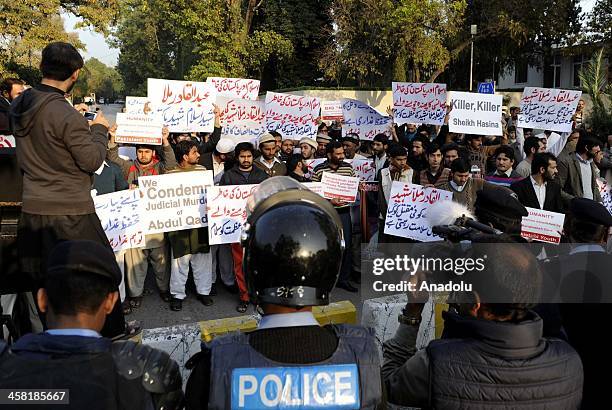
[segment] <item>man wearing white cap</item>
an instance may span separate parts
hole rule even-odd
[[[277,146],[275,136],[270,133],[264,133],[259,139],[259,150],[262,154],[258,159],[254,161],[254,165],[267,173],[269,177],[278,176],[287,176],[287,169],[285,164],[276,157],[276,150]]]
[[[314,159],[315,157],[314,155],[318,147],[317,142],[311,138],[305,137],[300,140],[299,145],[303,159],[305,160]]]
[[[212,152],[206,153],[200,156],[199,164],[204,166],[207,170],[213,170],[215,184],[218,183],[224,171],[224,165],[229,155],[233,152],[235,145],[231,139],[222,137],[216,145]]]

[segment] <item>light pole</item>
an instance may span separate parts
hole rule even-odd
[[[471,92],[473,88],[473,69],[474,47],[474,37],[477,33],[477,25],[471,25],[470,31],[471,33],[471,49],[470,70],[470,78],[469,91]]]

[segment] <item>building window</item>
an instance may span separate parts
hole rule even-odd
[[[517,84],[523,83],[527,83],[528,79],[528,64],[525,60],[525,62],[519,62],[515,63],[515,81],[513,81]]]
[[[584,58],[583,54],[578,56],[574,56],[573,59],[573,86],[577,88],[581,88],[581,83],[579,75],[584,65],[588,60]]]
[[[554,55],[553,60],[551,66],[553,73],[553,88],[560,88],[561,80],[561,57],[557,54],[558,55]]]

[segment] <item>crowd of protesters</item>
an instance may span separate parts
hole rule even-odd
[[[62,289],[51,287],[50,278],[76,289],[84,284],[61,278],[50,268],[76,269],[52,248],[63,240],[87,240],[104,246],[87,245],[74,257],[96,270],[101,262],[86,252],[107,252],[109,245],[93,207],[92,196],[138,187],[138,178],[144,176],[212,170],[217,185],[258,184],[271,177],[287,176],[299,182],[320,182],[324,172],[354,177],[356,173],[349,160],[369,160],[376,171],[375,189],[367,191],[361,183],[361,202],[357,205],[334,199],[330,200],[341,221],[345,248],[336,287],[354,293],[361,281],[359,245],[375,237],[379,243],[414,242],[383,233],[392,181],[409,182],[452,192],[452,200],[465,206],[478,220],[510,235],[520,235],[520,218],[528,207],[568,214],[562,241],[588,243],[609,252],[610,215],[603,206],[597,179],[612,181],[612,135],[594,135],[588,128],[582,102],[571,132],[560,134],[544,130],[540,133],[517,127],[518,108],[512,106],[503,120],[502,137],[449,133],[448,125],[392,124],[388,130],[367,142],[354,133],[342,134],[342,122],[319,122],[317,136],[291,140],[274,130],[259,136],[256,145],[224,138],[217,107],[213,133],[171,133],[164,127],[161,146],[137,145],[135,159],[123,158],[115,141],[116,126],[109,124],[101,111],[91,122],[65,100],[84,63],[74,48],[55,42],[43,51],[42,83],[24,92],[24,82],[10,78],[2,82],[1,127],[9,128],[16,139],[18,160],[24,176],[22,211],[18,237],[21,267],[31,279],[45,329],[57,325],[58,316],[70,316],[70,309],[61,303]],[[566,312],[562,339],[548,340],[542,332],[542,317],[524,306],[501,309],[481,303],[466,312],[449,312],[445,319],[459,335],[449,336],[453,342],[432,344],[420,353],[414,350],[422,305],[408,303],[398,334],[386,344],[382,377],[391,402],[405,405],[460,409],[468,401],[480,409],[497,400],[519,401],[528,407],[552,403],[551,408],[579,408],[584,374],[585,403],[594,404],[605,392],[594,375],[597,364],[584,340],[584,323]],[[98,333],[112,337],[131,334],[122,318],[141,306],[148,271],[154,274],[159,297],[173,311],[181,311],[189,275],[194,277],[196,296],[204,308],[213,304],[219,284],[238,296],[236,311],[243,313],[249,308],[249,297],[241,244],[209,245],[207,227],[145,236],[146,246],[114,254],[118,269],[100,268],[99,276],[106,276],[110,284],[100,285],[98,298],[92,301],[85,296],[69,300],[93,306],[90,320]],[[500,247],[495,269],[504,270],[511,264],[530,266],[535,260]],[[359,210],[365,203],[376,235],[363,222]],[[513,275],[525,287],[537,286],[531,277]],[[309,170],[309,159],[323,158],[324,162]],[[517,379],[512,366],[530,370]],[[466,378],[464,363],[484,369],[471,371]],[[460,352],[464,364],[451,359]],[[583,315],[597,314],[585,307]],[[169,393],[177,388],[166,386]]]

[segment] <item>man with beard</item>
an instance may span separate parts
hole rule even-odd
[[[276,176],[285,176],[287,173],[287,166],[276,157],[276,144],[275,137],[270,133],[264,133],[259,140],[259,150],[262,154],[258,159],[254,161],[254,165],[265,172],[271,177]]]
[[[519,200],[524,206],[559,213],[563,213],[563,206],[561,198],[561,188],[555,181],[558,174],[556,157],[549,153],[536,153],[531,162],[531,176],[511,185],[511,189],[517,194]]]
[[[559,171],[559,182],[562,189],[562,198],[567,205],[574,197],[585,198],[600,202],[602,201],[596,180],[597,174],[597,168],[593,160],[601,150],[601,143],[585,134],[581,134],[576,145],[576,149],[575,153],[565,157],[558,163]]]
[[[314,155],[318,147],[317,142],[311,138],[305,137],[299,141],[299,148],[300,146],[302,156],[304,160],[314,159],[315,157]]]
[[[22,211],[18,231],[18,246],[21,269],[27,278],[31,280],[30,287],[34,291],[41,287],[46,277],[46,260],[52,248],[58,243],[65,240],[92,240],[110,249],[110,245],[95,211],[93,200],[90,192],[93,181],[93,173],[102,166],[106,153],[108,122],[101,111],[90,124],[63,96],[74,88],[84,63],[78,51],[69,43],[53,42],[44,48],[40,65],[43,79],[39,85],[25,91],[12,102],[9,114],[12,132],[17,140],[17,158],[23,174],[23,192]],[[102,335],[114,337],[122,334],[126,329],[120,305],[117,301]]]
[[[411,168],[418,172],[419,172],[427,168],[428,164],[425,152],[430,142],[428,138],[423,135],[419,135],[415,136],[411,143],[411,147],[409,151],[408,162]]]
[[[427,169],[422,170],[418,176],[420,185],[427,186],[433,186],[437,188],[443,184],[447,183],[450,177],[450,169],[443,166],[443,157],[440,149],[438,145],[434,143],[431,143],[426,150],[428,165]]]
[[[268,178],[268,174],[259,168],[253,165],[254,147],[249,142],[243,142],[236,145],[234,153],[235,155],[236,164],[233,168],[227,169],[221,178],[219,185],[239,185],[258,184]],[[240,302],[235,309],[240,313],[245,313],[249,304],[249,298],[242,265],[243,254],[240,243],[231,243],[234,271],[239,291]]]
[[[369,158],[374,160],[375,172],[377,175],[380,170],[389,166],[389,160],[386,153],[387,148],[389,143],[388,138],[385,134],[379,134],[374,137],[372,144],[373,155]]]
[[[317,146],[317,150],[315,154],[315,158],[326,158],[326,148],[328,143],[332,141],[332,139],[327,133],[319,133],[316,138]]]
[[[357,150],[360,144],[359,136],[354,133],[348,133],[342,140],[342,147],[343,145],[345,159],[367,159],[362,155],[357,153]]]
[[[11,102],[19,96],[25,89],[25,83],[21,80],[14,78],[5,78],[0,85],[0,135],[10,135],[9,123],[9,119],[8,115]]]
[[[278,156],[281,161],[286,162],[293,154],[295,143],[292,139],[284,139],[281,144],[281,148],[279,153]]]

